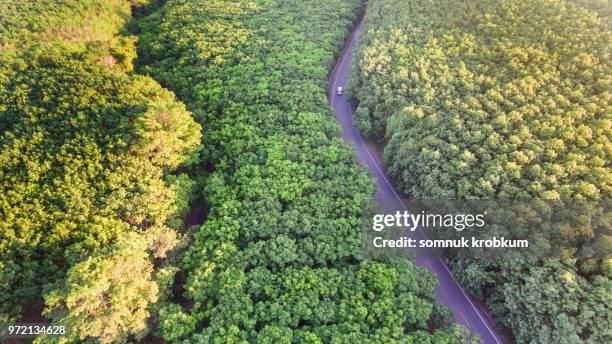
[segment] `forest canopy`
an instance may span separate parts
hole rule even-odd
[[[496,199],[513,201],[554,200],[571,204],[606,202],[612,195],[612,103],[612,83],[610,9],[608,1],[524,0],[497,0],[469,1],[371,0],[364,22],[364,34],[358,50],[349,92],[358,106],[354,121],[361,131],[383,144],[385,166],[399,189],[414,199]],[[454,263],[455,275],[472,293],[485,300],[494,316],[509,329],[517,342],[547,343],[606,342],[611,341],[612,311],[610,307],[612,250],[610,213],[587,207],[568,221],[555,223],[547,234],[563,241],[562,254],[556,259],[528,263],[507,258],[495,263],[458,256]],[[529,209],[515,218],[522,226],[545,215],[548,208],[542,213]],[[596,251],[605,255],[589,258],[588,253]]]
[[[385,160],[390,174],[405,192],[415,198],[432,197],[464,198],[469,197],[495,197],[515,199],[542,198],[572,198],[597,199],[611,194],[610,141],[612,131],[610,32],[597,13],[563,0],[529,1],[493,1],[463,1],[374,1],[367,22],[359,62],[354,74],[354,95],[359,101],[356,122],[365,133],[385,142]]]
[[[11,1],[0,4],[0,293],[0,321],[17,321],[44,302],[43,316],[69,329],[66,338],[39,338],[40,342],[149,342],[158,336],[168,343],[209,342],[407,342],[466,343],[469,334],[453,322],[449,311],[435,303],[435,277],[407,260],[387,261],[366,259],[361,251],[361,232],[365,224],[364,211],[372,204],[373,184],[342,139],[326,99],[327,78],[362,5],[361,1],[285,1],[173,0],[162,2],[116,0],[94,1]],[[208,220],[198,228],[185,228],[183,221],[189,202],[195,193],[204,195]]]
[[[18,319],[22,311],[32,312],[45,296],[45,313],[58,323],[91,324],[91,329],[72,333],[71,342],[97,337],[101,342],[110,342],[145,331],[150,304],[156,300],[159,288],[151,273],[154,260],[164,256],[177,242],[176,230],[180,227],[194,183],[187,174],[174,173],[179,167],[191,164],[197,160],[201,140],[200,127],[174,95],[151,78],[131,73],[131,60],[135,55],[134,38],[118,35],[130,16],[131,1],[26,1],[3,3],[0,18],[1,48],[0,58],[0,322]],[[126,303],[88,301],[87,306],[81,301],[93,298],[86,287],[95,282],[97,292],[113,300],[121,300]],[[110,276],[121,262],[122,269],[135,271],[120,279]],[[127,304],[135,300],[121,298],[131,293],[146,295],[133,308]],[[120,244],[128,239],[140,246]],[[83,317],[83,307],[87,307],[88,317]],[[72,29],[78,26],[80,32],[74,35]],[[100,322],[112,326],[104,329]]]
[[[140,23],[139,59],[144,65],[139,71],[149,74],[176,92],[203,125],[204,149],[201,156],[213,172],[206,180],[205,197],[210,208],[207,221],[200,227],[180,266],[185,275],[184,292],[160,310],[160,333],[166,342],[203,342],[312,343],[335,342],[384,343],[405,341],[447,343],[466,341],[465,330],[452,326],[448,311],[435,304],[435,278],[409,261],[385,262],[366,259],[361,252],[361,232],[364,227],[363,208],[372,202],[373,185],[365,171],[356,164],[355,155],[340,139],[339,130],[326,99],[326,87],[329,73],[361,5],[360,1],[240,1],[218,0],[201,7],[199,1],[169,1]]]

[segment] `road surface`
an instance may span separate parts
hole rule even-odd
[[[393,186],[380,163],[381,159],[376,151],[366,142],[353,124],[353,108],[344,95],[337,95],[337,86],[345,88],[351,72],[352,52],[361,35],[361,22],[356,27],[347,42],[342,54],[337,62],[331,77],[328,93],[330,105],[336,113],[336,117],[342,128],[344,141],[354,146],[358,162],[366,167],[375,180],[377,185],[376,199],[388,213],[407,210],[407,206]],[[497,333],[489,316],[479,308],[474,300],[455,280],[448,266],[439,258],[415,258],[416,265],[427,269],[436,275],[439,281],[439,285],[436,290],[437,301],[451,310],[456,321],[480,336],[483,344],[500,344],[504,342]],[[417,231],[415,239],[424,238],[422,233]]]

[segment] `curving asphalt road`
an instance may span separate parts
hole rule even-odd
[[[339,86],[346,87],[350,75],[353,49],[361,37],[361,22],[355,28],[348,40],[340,58],[337,62],[331,77],[328,92],[329,101],[343,132],[342,137],[344,141],[354,146],[359,164],[366,166],[371,175],[375,178],[377,186],[376,199],[387,212],[392,213],[409,209],[391,183],[382,166],[379,154],[363,138],[352,122],[353,109],[347,98],[336,93]],[[497,333],[489,316],[479,308],[471,296],[467,294],[454,278],[448,266],[439,258],[420,258],[417,251],[416,265],[427,269],[436,275],[439,282],[436,292],[438,302],[444,305],[451,310],[456,321],[480,336],[482,343],[500,344],[504,342]],[[419,239],[425,238],[421,231],[415,231],[414,238]]]

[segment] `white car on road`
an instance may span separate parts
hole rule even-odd
[[[338,95],[342,95],[343,93],[343,87],[338,87],[337,89],[337,93]]]

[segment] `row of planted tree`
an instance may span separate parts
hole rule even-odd
[[[496,199],[514,201],[550,200],[547,206],[526,208],[511,222],[535,238],[555,238],[554,242],[540,240],[540,246],[557,249],[556,259],[521,260],[511,259],[514,252],[499,260],[478,260],[459,254],[453,262],[456,276],[473,294],[486,301],[492,313],[519,343],[598,343],[611,341],[612,250],[609,199],[612,194],[611,145],[612,129],[610,30],[610,9],[608,1],[522,0],[451,1],[443,0],[371,0],[349,92],[358,105],[355,122],[361,131],[384,144],[385,166],[400,189],[414,199]],[[553,202],[559,208],[575,209],[550,226],[542,226]]]

